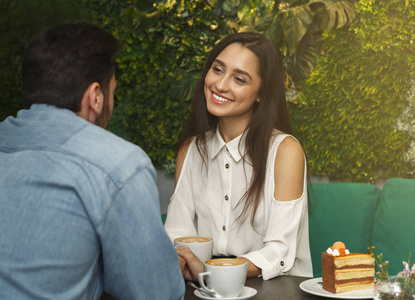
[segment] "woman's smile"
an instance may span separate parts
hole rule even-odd
[[[212,91],[211,94],[212,92],[212,99],[215,103],[220,105],[223,104],[227,103],[234,102],[234,101],[219,95],[219,94],[216,93]]]

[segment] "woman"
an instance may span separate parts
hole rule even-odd
[[[165,227],[171,239],[183,236],[208,236],[214,239],[214,256],[236,256],[248,262],[248,277],[261,275],[265,280],[284,274],[312,277],[312,269],[308,235],[306,164],[303,151],[297,140],[290,135],[291,129],[285,97],[283,68],[280,53],[274,45],[261,35],[254,33],[235,33],[221,40],[211,52],[194,96],[190,120],[177,156],[176,177],[176,187],[169,206]],[[203,264],[186,246],[177,248],[184,278],[197,281],[197,274],[203,270]]]

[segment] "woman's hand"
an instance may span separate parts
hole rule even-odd
[[[202,261],[186,246],[180,246],[176,248],[179,258],[180,266],[183,276],[186,280],[197,281],[198,281],[198,275],[199,273],[204,271],[204,266]]]

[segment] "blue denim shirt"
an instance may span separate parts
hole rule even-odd
[[[180,271],[177,254],[162,225],[155,179],[155,171],[148,156],[138,147],[79,117],[71,111],[44,105],[32,105],[31,110],[23,110],[18,113],[17,118],[9,117],[0,123],[0,299],[99,299],[103,290],[119,299],[181,299],[184,294],[184,282]]]

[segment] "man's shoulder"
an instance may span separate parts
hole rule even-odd
[[[147,154],[138,146],[106,130],[92,124],[89,124],[76,134],[62,146],[63,150],[69,152],[111,176],[117,183],[122,184],[135,174],[146,168],[153,168],[151,161]]]

